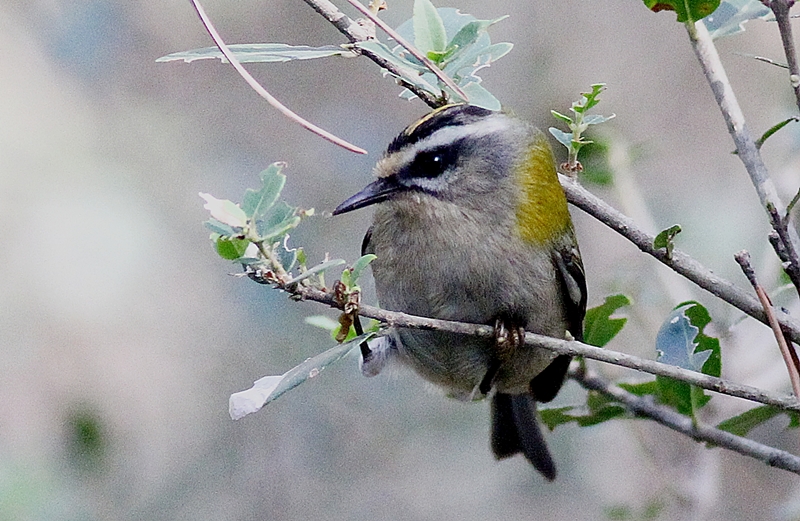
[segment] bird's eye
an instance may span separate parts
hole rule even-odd
[[[411,167],[411,173],[413,177],[433,178],[437,177],[454,165],[457,159],[457,151],[451,146],[444,146],[430,150],[419,152],[415,158]]]

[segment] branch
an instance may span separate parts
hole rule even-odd
[[[637,227],[634,221],[565,176],[560,176],[560,180],[570,203],[581,209],[629,240],[643,252],[650,255],[697,285],[763,323],[769,325],[766,314],[758,300],[732,283],[720,277],[691,257],[678,249],[674,249],[670,258],[665,249],[657,249],[653,246],[654,236],[646,233]],[[776,310],[777,318],[783,329],[795,343],[800,343],[800,323],[785,312]]]
[[[353,43],[362,42],[375,37],[371,33],[358,23],[349,18],[328,0],[303,0],[327,20]],[[357,48],[352,50],[365,56],[397,78],[401,78],[410,74],[417,74],[413,71],[400,69],[394,64],[366,49]],[[433,109],[442,105],[441,101],[429,93],[410,84],[403,83],[403,87],[411,91],[420,99]]]
[[[648,373],[673,378],[715,392],[781,408],[787,410],[800,412],[800,402],[790,396],[781,396],[753,387],[730,382],[722,379],[670,365],[592,346],[575,341],[562,340],[526,332],[525,341],[526,345],[540,347],[561,354],[572,356],[581,356],[599,361]],[[442,331],[484,338],[494,338],[494,328],[490,326],[449,321],[416,316],[403,313],[384,310],[373,306],[361,305],[359,309],[359,315],[378,320],[390,326]],[[280,288],[292,294],[294,298],[319,302],[341,310],[333,294],[309,286],[292,285]]]
[[[664,406],[655,404],[651,399],[635,395],[603,380],[594,373],[578,371],[570,371],[570,376],[586,389],[600,392],[622,403],[636,415],[647,417],[695,440],[722,447],[759,460],[771,466],[800,474],[800,457],[712,427],[694,423],[692,418],[680,414]]]
[[[791,21],[789,11],[795,0],[777,0],[765,1],[761,1],[770,8],[775,16],[778,27],[780,33],[789,71],[791,85],[794,92],[798,108],[800,108],[800,68],[798,65],[797,55],[792,35]]]
[[[317,135],[349,151],[361,154],[367,154],[366,150],[351,144],[306,120],[289,109],[267,91],[243,66],[230,50],[214,27],[198,0],[191,0],[194,7],[204,26],[219,50],[248,84],[254,90],[272,106],[285,116]]]
[[[785,229],[788,240],[786,244],[787,250],[798,251],[800,242],[797,232],[794,228],[786,228],[780,216],[785,213],[785,208],[777,194],[777,190],[769,175],[758,148],[746,124],[744,116],[728,79],[724,68],[711,38],[703,23],[688,23],[687,28],[693,48],[717,102],[735,144],[738,157],[744,164],[763,206],[767,212],[772,228],[778,231]]]
[[[762,286],[758,283],[755,271],[750,262],[750,254],[745,249],[734,255],[736,262],[739,263],[745,275],[753,287],[768,317],[769,321],[788,371],[795,397],[800,397],[800,363],[793,347],[787,341],[774,315],[774,308],[768,296]]]

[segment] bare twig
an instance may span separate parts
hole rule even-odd
[[[634,221],[565,176],[561,176],[560,180],[569,201],[625,237],[642,251],[650,255],[699,286],[763,323],[768,325],[766,314],[757,299],[732,283],[720,277],[694,259],[678,249],[674,249],[670,259],[664,249],[657,249],[653,247],[654,236],[646,233],[637,227]],[[783,311],[778,311],[778,319],[782,327],[795,343],[800,343],[800,323]]]
[[[289,109],[269,93],[243,66],[224,42],[200,4],[198,0],[191,0],[192,3],[204,26],[221,52],[236,70],[255,91],[271,105],[287,117],[317,135],[339,146],[355,153],[366,154],[366,150],[351,144],[306,120]]]
[[[772,234],[769,235],[770,242],[784,265],[784,269],[795,287],[800,296],[800,258],[789,237],[788,228],[788,218],[780,216],[775,208],[771,206],[768,208],[773,222],[779,223],[779,226],[775,227]]]
[[[654,403],[651,399],[635,395],[605,381],[592,372],[583,372],[579,370],[570,372],[570,376],[587,389],[602,393],[624,404],[629,410],[638,415],[650,418],[697,441],[709,443],[716,446],[725,448],[756,459],[774,467],[800,474],[800,457],[779,449],[773,448],[710,426],[694,423],[691,418],[680,414],[666,407]]]
[[[531,333],[525,335],[525,343],[550,350],[558,354],[583,357],[656,375],[670,377],[711,391],[789,410],[800,412],[800,403],[792,397],[783,397],[756,388],[727,381],[722,379],[670,365],[592,346],[575,341],[562,340]],[[379,320],[390,326],[446,331],[454,333],[485,338],[494,338],[495,331],[492,326],[472,324],[434,319],[385,310],[362,304],[359,309],[359,315]],[[341,310],[333,294],[306,286],[294,285],[283,289],[302,299],[316,301]]]
[[[349,18],[328,0],[303,0],[310,6],[332,24],[353,43],[363,42],[375,36],[363,26]],[[415,73],[417,71],[401,69],[395,64],[376,54],[367,49],[357,48],[353,50],[367,57],[398,79]],[[403,83],[403,87],[407,88],[430,107],[435,108],[441,106],[442,102],[430,93],[411,84]]]
[[[468,97],[455,83],[428,58],[417,50],[411,43],[406,40],[372,12],[356,0],[348,0],[349,3],[367,17],[393,39],[427,67],[437,78],[466,102],[469,101]]]
[[[765,5],[771,9],[775,17],[781,38],[788,66],[790,82],[795,95],[796,104],[800,109],[800,66],[798,66],[797,54],[792,35],[792,30],[789,11],[796,0],[761,0]]]
[[[786,364],[795,397],[800,397],[800,365],[793,347],[787,343],[786,339],[775,317],[773,305],[762,286],[758,283],[755,272],[750,262],[750,254],[745,250],[743,250],[733,256],[741,267],[745,275],[753,287],[767,315],[769,323],[777,340],[780,350]]]

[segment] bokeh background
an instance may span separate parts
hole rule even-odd
[[[333,219],[324,215],[370,180],[372,166],[392,136],[426,110],[422,103],[400,100],[397,87],[364,58],[249,66],[273,94],[311,120],[370,151],[366,158],[347,153],[290,124],[253,93],[229,66],[214,62],[155,64],[158,56],[212,44],[188,2],[4,0],[0,9],[0,520],[516,519],[642,519],[655,511],[659,519],[800,520],[798,477],[719,449],[707,449],[648,421],[618,421],[591,428],[561,427],[547,436],[561,472],[557,481],[547,484],[521,458],[494,462],[488,447],[488,405],[453,402],[401,369],[366,380],[351,357],[253,416],[232,423],[227,413],[227,397],[266,374],[277,374],[332,345],[327,333],[304,324],[305,316],[332,313],[228,274],[237,271],[211,251],[200,191],[236,201],[272,161],[288,161],[286,200],[318,212],[292,236],[316,260],[326,254],[355,260],[369,210]],[[671,13],[652,14],[638,0],[437,1],[483,18],[512,15],[492,30],[493,40],[514,42],[512,53],[483,73],[486,87],[519,115],[543,127],[554,125],[549,109],[563,110],[595,81],[609,84],[598,111],[617,114],[599,136],[610,142],[615,185],[591,189],[654,232],[679,222],[684,227],[677,245],[719,273],[745,285],[731,254],[746,247],[777,302],[798,311],[790,292],[778,291],[778,266],[765,240],[766,222],[684,33]],[[627,327],[610,348],[652,358],[655,333],[672,306],[694,297],[710,308],[723,348],[723,375],[737,381],[788,393],[788,380],[769,331],[674,275],[591,218],[573,210],[590,285],[590,306],[619,291],[633,298]],[[740,52],[782,58],[775,25],[754,20],[743,34],[717,42],[751,128],[758,133],[796,112],[783,70],[743,57]],[[344,43],[343,37],[300,0],[206,0],[205,7],[228,42]],[[785,201],[798,186],[798,129],[789,127],[764,146],[765,159]],[[754,431],[754,439],[798,453],[797,435],[781,417]],[[717,397],[702,415],[714,423],[751,406],[736,399]],[[396,27],[411,15],[411,0],[392,0],[384,18]],[[582,391],[570,383],[556,403],[580,403]],[[595,366],[610,377],[643,378],[625,370]]]

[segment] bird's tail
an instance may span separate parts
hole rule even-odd
[[[492,400],[492,423],[491,446],[496,459],[501,459],[522,453],[535,468],[546,478],[552,481],[556,476],[556,470],[554,462],[549,452],[537,419],[536,401],[530,393],[515,395],[496,393]]]

